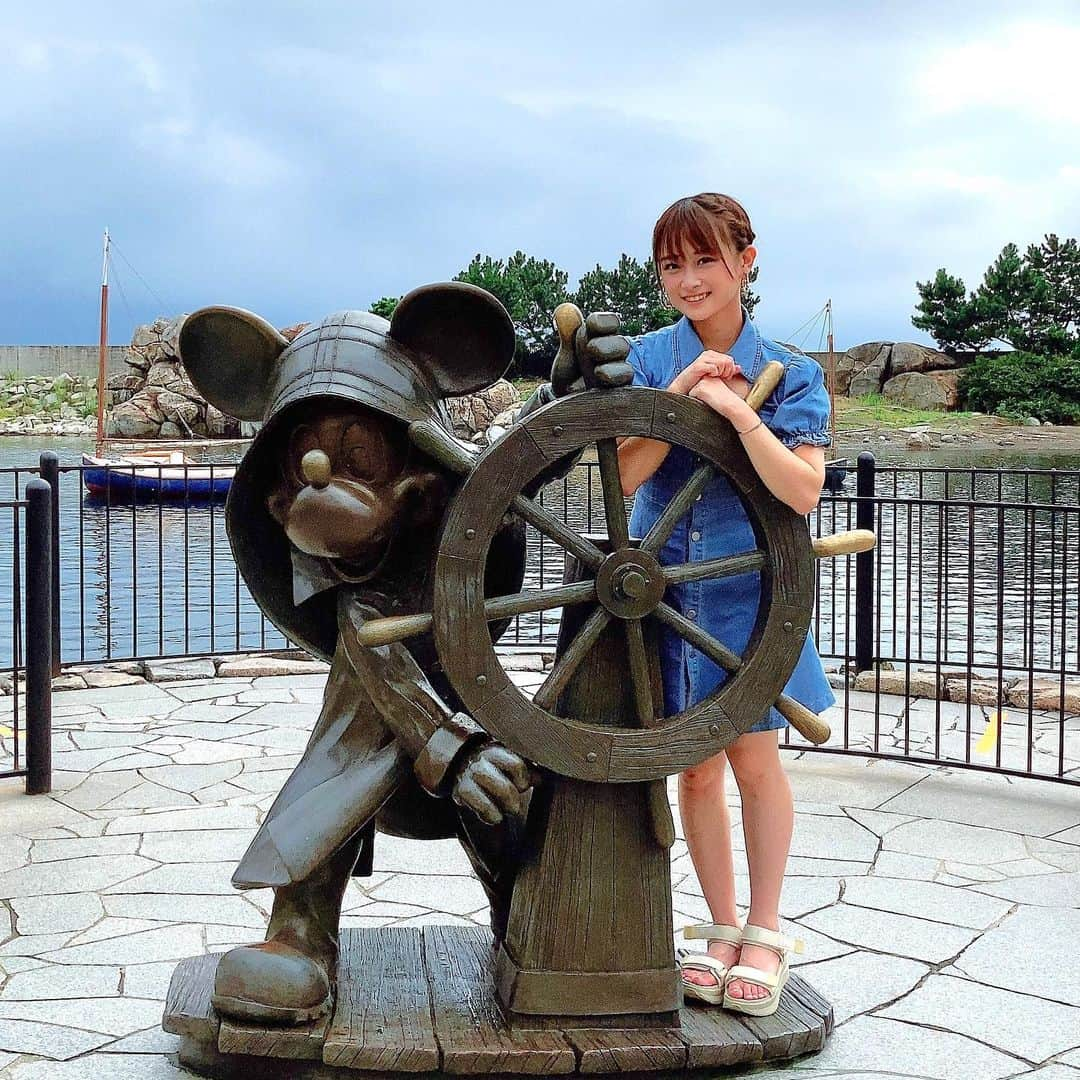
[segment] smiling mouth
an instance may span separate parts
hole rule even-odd
[[[707,293],[697,294],[690,296],[683,297],[683,301],[687,303],[697,303],[707,298],[711,294]]]

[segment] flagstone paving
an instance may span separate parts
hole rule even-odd
[[[176,1040],[159,1029],[162,1001],[177,960],[260,938],[273,897],[267,890],[237,893],[228,882],[234,865],[296,760],[318,712],[323,676],[173,679],[199,667],[164,666],[161,681],[54,694],[54,790],[50,796],[26,797],[20,781],[0,781],[0,1079],[5,1080],[175,1080],[190,1075],[175,1063]],[[874,761],[785,751],[796,804],[796,826],[783,905],[784,929],[805,939],[808,951],[794,961],[833,1005],[838,1026],[821,1054],[761,1074],[776,1078],[877,1077],[1080,1079],[1080,969],[1071,961],[1080,932],[1080,793],[1075,788],[897,761]],[[487,922],[484,896],[457,841],[418,842],[379,836],[373,876],[349,883],[341,922],[349,927]],[[872,695],[852,693],[848,700],[851,741],[888,749],[971,753],[989,718],[983,707],[882,697],[876,709]],[[1038,759],[1054,764],[1064,737],[1064,771],[1080,770],[1080,719],[1035,713]],[[671,851],[676,927],[709,918],[683,839]],[[1004,763],[1023,769],[1024,732],[1006,716],[1001,744]],[[748,886],[737,792],[730,797],[739,893]],[[540,684],[543,672],[513,672],[526,692]]]

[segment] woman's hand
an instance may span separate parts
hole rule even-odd
[[[741,373],[741,369],[731,356],[709,350],[702,353],[672,381],[668,388],[671,393],[690,394],[703,378],[731,379],[735,374]]]
[[[723,378],[708,375],[701,377],[687,395],[703,402],[720,415],[733,422],[744,414],[749,414],[752,418],[753,414],[743,398],[734,391]]]

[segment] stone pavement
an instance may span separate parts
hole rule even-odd
[[[55,694],[54,793],[26,798],[20,781],[0,781],[0,1077],[4,1080],[156,1080],[190,1075],[175,1065],[175,1038],[159,1031],[163,998],[176,961],[261,938],[271,897],[268,892],[235,893],[228,881],[234,865],[302,748],[317,713],[324,675],[141,684]],[[767,1073],[772,1077],[927,1077],[955,1080],[1032,1076],[1044,1080],[1080,1080],[1080,969],[1074,957],[1080,934],[1080,791],[1058,785],[910,764],[787,752],[798,817],[783,905],[787,931],[805,939],[804,974],[834,1005],[838,1025],[823,1053]],[[379,837],[374,876],[349,885],[343,923],[354,926],[487,922],[484,897],[455,841],[426,843]],[[673,884],[677,926],[709,917],[681,839],[673,850]],[[933,732],[935,717],[918,702],[884,699],[883,711],[897,730]],[[742,849],[737,796],[732,796],[735,846]],[[967,740],[958,713],[946,716],[946,728]],[[526,689],[535,688],[543,673],[515,675]],[[745,897],[747,881],[742,860],[738,888]],[[1067,737],[1076,740],[1076,719],[1069,719]],[[1052,717],[1035,716],[1049,733]]]

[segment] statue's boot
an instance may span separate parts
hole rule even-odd
[[[325,866],[302,882],[276,889],[266,940],[260,944],[235,948],[221,956],[216,972],[212,1004],[219,1013],[234,1019],[262,1024],[300,1024],[317,1019],[331,1008],[336,986],[338,947],[338,926],[343,893],[357,856],[358,839],[345,844]]]

